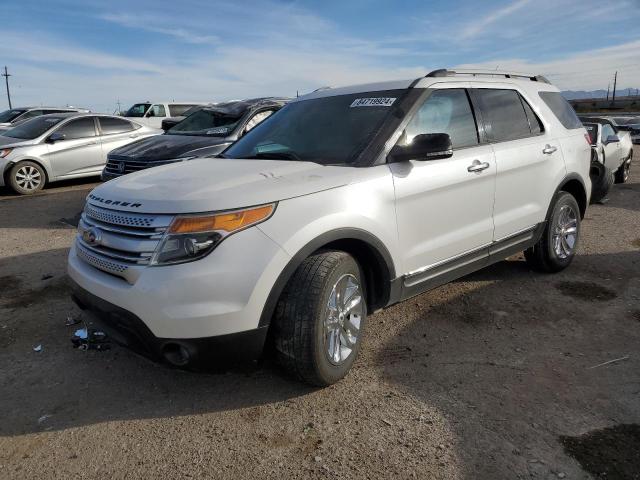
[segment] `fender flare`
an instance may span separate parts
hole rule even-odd
[[[579,182],[583,190],[585,195],[585,199],[584,212],[580,212],[583,218],[587,208],[589,200],[585,183],[581,176],[576,173],[570,173],[563,178],[554,192],[549,205],[545,218],[545,224],[549,219],[556,199],[560,191],[567,191],[562,189],[567,183],[574,180]],[[580,199],[576,199],[576,200],[580,207]]]
[[[374,235],[365,230],[357,228],[340,228],[323,233],[309,242],[294,254],[283,270],[281,272],[273,285],[265,303],[259,321],[259,327],[265,327],[269,325],[279,299],[287,283],[293,274],[306,258],[324,246],[333,242],[344,240],[357,240],[365,243],[377,253],[385,264],[389,278],[389,289],[391,280],[395,278],[395,268],[392,257],[384,243]]]

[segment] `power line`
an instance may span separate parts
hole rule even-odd
[[[12,109],[11,99],[10,95],[9,84],[8,80],[9,76],[13,76],[10,74],[8,74],[7,66],[4,67],[4,73],[0,75],[5,77],[6,89],[9,108],[10,109]]]

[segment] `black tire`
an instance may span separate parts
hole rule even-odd
[[[580,235],[580,226],[581,222],[580,211],[577,201],[571,194],[561,191],[556,197],[555,202],[541,238],[535,245],[524,252],[525,258],[530,267],[535,270],[543,272],[552,273],[558,272],[568,267],[574,258],[578,246]],[[561,214],[566,211],[565,208],[571,210],[575,216],[575,238],[570,253],[565,256],[559,255],[556,250],[555,239],[556,228],[559,224],[561,219]]]
[[[366,310],[364,277],[358,263],[348,254],[341,251],[322,251],[312,255],[303,262],[294,273],[285,288],[278,302],[272,325],[277,361],[287,370],[299,379],[317,386],[328,386],[338,381],[348,373],[358,354],[366,321]],[[325,326],[325,319],[329,318],[329,301],[338,281],[357,279],[361,300],[357,339],[348,356],[339,364],[333,364],[328,353],[330,339]]]
[[[37,163],[30,161],[22,161],[12,167],[8,175],[9,185],[16,193],[23,195],[28,195],[33,194],[41,190],[46,183],[46,174],[43,168]],[[30,180],[26,182],[25,177]]]
[[[631,159],[633,154],[631,154],[615,172],[615,183],[620,184],[626,183],[629,177],[630,168],[631,164]]]
[[[614,183],[614,173],[607,167],[605,165],[592,163],[591,172],[592,188],[591,203],[597,203],[602,201],[608,194]]]

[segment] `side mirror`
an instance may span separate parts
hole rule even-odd
[[[58,141],[61,141],[66,139],[66,135],[63,133],[57,132],[53,132],[48,138],[48,142],[50,143],[54,143]]]
[[[616,135],[609,135],[606,140],[606,144],[615,143],[621,142],[618,136]]]
[[[411,160],[423,161],[447,158],[453,156],[453,150],[451,140],[449,135],[444,133],[434,133],[432,134],[423,134],[415,136],[410,144],[404,145],[395,145],[391,150],[389,154],[389,158],[391,162],[401,162]]]

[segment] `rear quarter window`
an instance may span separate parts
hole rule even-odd
[[[581,129],[583,126],[576,113],[569,103],[562,96],[559,92],[538,92],[541,98],[554,114],[563,126],[567,129]]]

